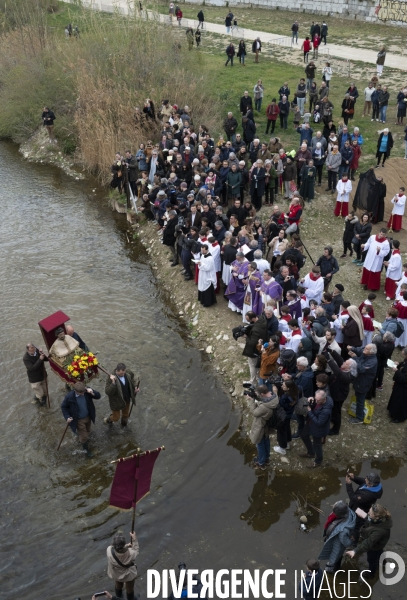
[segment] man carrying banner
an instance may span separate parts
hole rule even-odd
[[[127,600],[134,600],[134,585],[137,574],[137,568],[135,561],[139,553],[139,544],[135,532],[130,532],[131,543],[126,544],[125,536],[119,532],[113,538],[112,544],[107,549],[107,556],[108,566],[107,573],[109,577],[115,581],[115,595],[119,598],[123,598],[123,588],[126,587]]]
[[[131,404],[135,404],[135,397],[139,390],[135,383],[135,378],[133,372],[126,368],[125,363],[119,363],[116,368],[114,374],[108,376],[105,388],[105,392],[109,398],[109,402],[112,413],[104,419],[105,423],[111,425],[116,422],[121,418],[121,426],[126,427],[130,411]]]

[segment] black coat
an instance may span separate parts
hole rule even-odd
[[[255,167],[252,171],[251,175],[250,190],[251,195],[255,193],[256,189],[258,197],[264,195],[265,191],[265,170],[262,166],[261,168]]]
[[[283,254],[281,257],[281,261],[284,266],[285,266],[287,257],[291,255],[295,258],[297,265],[297,266],[299,270],[304,267],[305,262],[305,258],[300,251],[296,248],[288,248]]]
[[[73,432],[76,433],[78,420],[78,413],[79,409],[76,398],[76,394],[74,390],[71,390],[65,397],[61,405],[61,409],[64,416],[66,420],[71,417],[74,420],[70,423],[70,427]],[[100,399],[101,396],[100,393],[93,389],[94,397],[89,393],[85,391],[84,394],[85,397],[89,415],[93,423],[95,422],[96,412],[94,404],[93,399]]]
[[[45,356],[44,360],[40,360],[38,350],[35,356],[32,356],[27,352],[24,354],[23,359],[24,364],[27,370],[28,379],[30,383],[37,383],[43,381],[47,376],[46,370],[44,366],[44,361],[49,361]]]
[[[354,217],[353,219],[345,219],[345,228],[343,236],[343,240],[344,244],[351,244],[354,236],[354,230],[355,226],[358,222],[358,218]]]
[[[361,490],[361,487],[365,486],[365,482],[364,478],[355,476],[353,480],[354,483],[358,484],[358,488],[354,491],[353,488],[352,483],[346,484],[347,492],[350,500],[349,506],[354,512],[357,508],[361,508],[366,514],[370,509],[372,505],[380,499],[383,494],[383,488],[376,492],[373,492],[368,488]]]
[[[359,235],[359,243],[361,244],[365,244],[371,235],[372,225],[371,223],[361,224],[363,223],[359,222],[355,224],[354,229],[354,236]]]
[[[389,157],[393,146],[393,138],[391,132],[388,132],[388,139],[387,148],[385,153],[386,157]],[[377,146],[377,150],[376,157],[378,157],[383,136],[383,131],[379,136]]]
[[[169,219],[163,233],[163,244],[169,246],[174,246],[176,241],[175,233],[175,229],[178,223],[178,221],[177,217],[172,217],[174,218]]]
[[[258,317],[258,319],[248,330],[246,336],[246,343],[242,353],[244,357],[245,356],[252,358],[259,355],[256,347],[259,339],[266,340],[268,339],[268,330],[266,316],[263,314]]]
[[[377,352],[378,366],[384,367],[387,363],[387,360],[392,358],[391,357],[395,348],[395,343],[390,341],[391,342],[384,342],[376,343],[377,348]]]
[[[240,112],[245,116],[248,108],[252,109],[253,107],[252,98],[249,96],[245,97],[244,95],[240,100]]]
[[[354,378],[350,372],[346,372],[342,371],[337,363],[332,356],[328,360],[329,367],[331,368],[333,374],[330,379],[329,385],[333,401],[343,403],[346,399],[349,393],[350,385]]]
[[[230,244],[226,244],[224,247],[223,254],[223,263],[229,266],[236,260],[236,256],[238,249],[236,246],[231,246]]]
[[[348,345],[355,347],[359,347],[362,345],[362,341],[359,335],[359,329],[358,325],[354,319],[350,315],[343,329],[343,339],[344,337],[343,344],[345,348]]]
[[[397,370],[394,374],[393,379],[394,385],[388,404],[387,409],[389,412],[391,418],[403,421],[407,419],[407,362],[404,361],[398,365]]]
[[[256,132],[256,126],[254,122],[250,119],[247,120],[247,121],[242,124],[243,132],[243,136],[246,143],[247,144],[251,143],[253,140],[255,136]]]

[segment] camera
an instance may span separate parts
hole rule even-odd
[[[247,331],[250,326],[251,325],[242,325],[233,329],[232,332],[233,337],[236,341],[238,339],[247,333]]]
[[[243,393],[243,395],[251,397],[253,399],[257,399],[258,396],[253,385],[252,384],[248,382],[249,383],[243,383],[243,386],[245,389]]]
[[[303,404],[303,407],[307,407],[309,406],[312,410],[315,406],[316,402],[315,400],[310,401],[312,402],[308,402],[308,401]]]
[[[271,375],[267,378],[267,382],[272,384],[273,385],[274,385],[280,390],[284,382],[284,379],[279,375]]]

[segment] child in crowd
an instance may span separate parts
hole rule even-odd
[[[362,312],[362,308],[366,305],[371,307],[370,315],[371,319],[374,319],[375,315],[374,313],[373,302],[376,298],[377,296],[374,292],[370,292],[372,293],[369,293],[367,299],[363,302],[362,302],[358,308],[360,312]]]
[[[374,330],[374,326],[370,314],[372,310],[372,307],[368,305],[364,305],[361,310],[362,320],[363,321],[364,337],[362,345],[364,347],[372,342],[372,339]]]

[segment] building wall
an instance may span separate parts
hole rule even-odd
[[[325,17],[334,16],[369,22],[384,23],[394,25],[407,25],[407,0],[287,0],[204,0],[187,0],[192,3],[218,6],[241,7],[256,7],[276,10],[281,9],[325,16]]]

